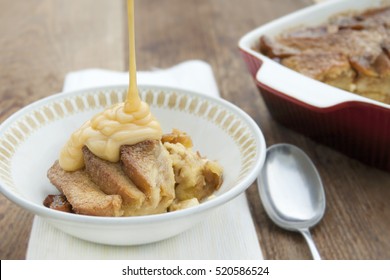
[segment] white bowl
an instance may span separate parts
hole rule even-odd
[[[192,92],[172,88],[150,87],[140,87],[141,98],[148,102],[154,115],[159,119],[164,132],[170,132],[174,127],[186,132],[193,138],[194,148],[210,159],[218,161],[224,168],[224,180],[220,189],[215,194],[215,198],[208,200],[193,208],[156,215],[136,217],[97,217],[60,212],[44,207],[42,203],[46,195],[58,192],[46,177],[47,171],[58,156],[60,149],[73,131],[85,121],[106,107],[124,99],[126,90],[124,86],[93,89],[57,94],[33,103],[9,117],[0,127],[0,191],[10,200],[35,214],[43,217],[53,226],[75,237],[94,242],[113,245],[132,245],[149,243],[169,238],[190,228],[207,216],[210,211],[234,198],[246,190],[256,178],[264,162],[266,149],[264,138],[257,124],[241,109],[222,99],[213,98]]]

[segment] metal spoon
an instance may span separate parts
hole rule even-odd
[[[295,146],[288,144],[276,144],[267,149],[266,161],[257,181],[261,199],[264,207],[267,213],[273,222],[284,229],[300,232],[304,237],[309,247],[314,259],[321,259],[320,255],[311,236],[309,229],[318,223],[324,215],[326,204],[324,189],[319,174],[314,165],[307,155],[301,150]]]

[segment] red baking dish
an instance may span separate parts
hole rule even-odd
[[[362,10],[383,5],[383,1],[367,0],[336,0],[314,5],[271,22],[252,31],[243,36],[239,42],[239,47],[244,60],[273,118],[282,124],[303,134],[321,143],[325,144],[365,163],[385,170],[390,172],[390,105],[363,97],[328,85],[302,75],[283,66],[256,51],[261,35],[273,36],[294,26],[312,26],[324,23],[331,16],[344,11]]]

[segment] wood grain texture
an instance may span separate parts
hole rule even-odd
[[[240,107],[253,117],[262,129],[268,145],[283,142],[294,144],[305,150],[317,167],[322,177],[327,197],[327,210],[324,218],[311,232],[322,256],[326,259],[390,259],[390,207],[388,202],[390,197],[390,174],[364,165],[282,126],[272,119],[249,74],[237,48],[237,42],[242,35],[261,24],[311,4],[310,0],[294,0],[290,1],[276,0],[143,0],[136,2],[136,25],[137,63],[140,70],[149,70],[153,67],[164,68],[188,59],[202,59],[211,64],[222,96]],[[18,109],[31,102],[60,90],[66,73],[73,70],[95,67],[123,70],[128,68],[128,57],[124,1],[89,0],[75,1],[47,0],[17,1],[0,0],[0,66],[0,121]],[[254,183],[247,191],[248,198],[262,250],[266,259],[311,259],[310,253],[302,237],[298,234],[285,231],[276,227],[269,219],[264,211],[258,195],[257,187]],[[1,230],[0,259],[24,258],[31,224],[32,216],[0,196],[0,226]]]

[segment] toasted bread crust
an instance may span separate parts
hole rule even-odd
[[[156,207],[160,203],[166,204],[168,207],[175,197],[175,183],[171,160],[168,153],[159,140],[147,140],[131,146],[127,145],[121,147],[121,159],[123,170],[128,177],[145,193],[150,203],[150,207]]]
[[[124,204],[131,205],[135,209],[140,208],[145,200],[145,194],[137,188],[135,184],[126,176],[121,167],[120,163],[111,163],[96,156],[85,146],[83,148],[83,152],[85,164],[85,169],[93,182],[106,194],[117,194],[121,196]]]
[[[80,170],[73,172],[67,172],[62,169],[57,160],[49,170],[47,175],[51,182],[56,186],[59,191],[65,195],[67,199],[71,204],[75,213],[96,216],[120,216],[124,213],[121,209],[122,203],[122,198],[118,195],[107,195],[99,189],[84,170]]]

